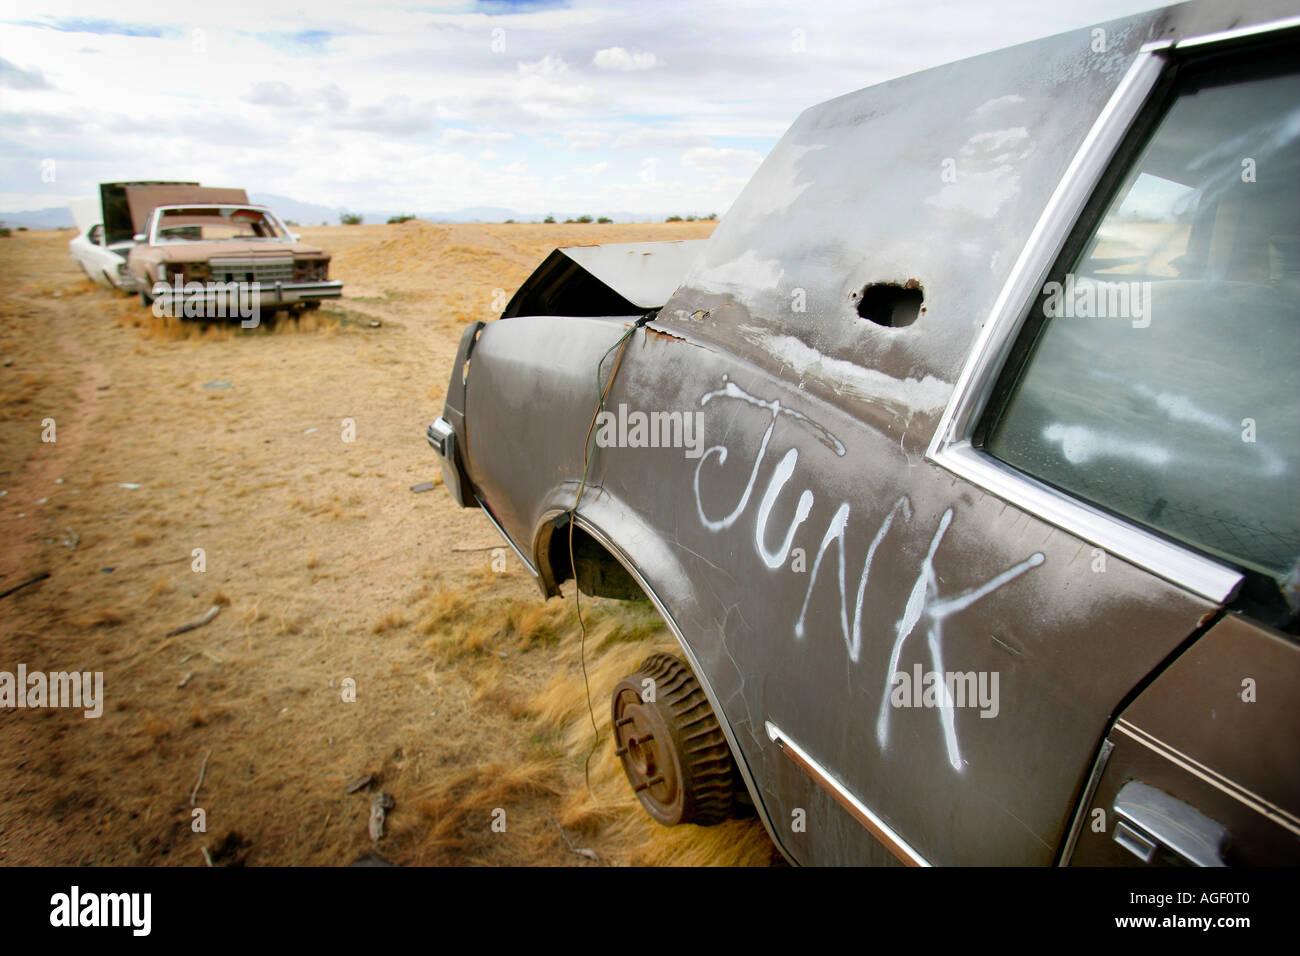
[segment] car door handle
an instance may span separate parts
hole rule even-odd
[[[1173,856],[1177,862],[1200,867],[1224,867],[1230,834],[1227,829],[1188,804],[1155,787],[1133,780],[1124,785],[1115,798],[1113,809],[1118,817],[1113,834],[1114,841],[1148,864],[1154,862],[1163,849],[1165,857]]]

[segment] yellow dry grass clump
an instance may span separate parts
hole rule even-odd
[[[650,817],[633,794],[612,745],[609,698],[614,686],[654,652],[683,654],[649,601],[627,602],[582,598],[585,642],[572,596],[540,602],[514,598],[498,603],[482,600],[494,583],[490,573],[467,590],[437,589],[424,604],[416,627],[429,636],[426,646],[442,664],[471,662],[477,687],[475,701],[512,714],[529,733],[533,753],[514,766],[478,767],[442,780],[426,792],[420,808],[432,823],[423,851],[472,850],[473,840],[465,836],[467,821],[486,819],[492,808],[520,795],[544,799],[546,816],[566,841],[595,852],[602,862],[638,865],[771,865],[776,852],[757,819],[736,819],[714,827],[663,827]],[[506,664],[516,652],[539,659],[524,681],[509,678]]]
[[[591,690],[591,710],[587,710],[587,697],[581,673],[581,634],[578,628],[567,629],[555,651],[555,661],[559,666],[553,678],[530,701],[540,728],[558,733],[567,762],[576,769],[580,763],[588,767],[590,788],[570,786],[563,797],[559,823],[634,864],[688,866],[700,865],[733,866],[770,865],[776,851],[756,819],[736,819],[714,827],[682,826],[665,828],[650,818],[632,792],[612,744],[609,696],[614,686],[652,653],[663,651],[682,656],[679,646],[648,603],[625,606],[603,603],[592,619],[586,642],[587,679]],[[593,755],[591,717],[594,712],[599,743]]]

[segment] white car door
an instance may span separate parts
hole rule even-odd
[[[118,287],[119,266],[124,262],[123,256],[104,245],[104,232],[98,200],[94,199],[73,200],[69,205],[80,234],[69,243],[70,252],[92,280],[110,287]]]

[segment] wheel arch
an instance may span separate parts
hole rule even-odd
[[[797,862],[782,843],[728,717],[699,658],[689,644],[669,602],[679,605],[694,601],[692,586],[682,567],[663,542],[633,511],[603,490],[589,488],[584,494],[581,512],[574,513],[552,500],[543,511],[534,536],[533,553],[540,586],[548,596],[559,595],[559,583],[573,578],[569,571],[557,576],[553,564],[555,533],[567,527],[571,513],[575,532],[582,532],[631,577],[661,616],[703,690],[725,736],[741,778],[768,836],[789,863]]]

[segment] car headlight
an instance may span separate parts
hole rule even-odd
[[[318,281],[327,278],[329,260],[317,258],[302,258],[294,260],[294,281]]]
[[[170,266],[173,272],[181,275],[183,281],[206,281],[211,278],[212,272],[210,265],[204,261],[196,263],[175,263]]]

